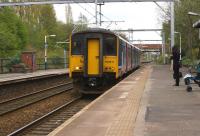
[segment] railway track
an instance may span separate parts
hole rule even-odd
[[[45,89],[35,92],[25,95],[15,98],[8,100],[5,101],[0,103],[0,116],[4,115],[8,113],[12,112],[27,106],[35,103],[40,101],[51,97],[62,93],[70,90],[73,89],[73,83],[71,82],[67,82],[69,83],[66,83],[55,86]]]
[[[67,103],[52,111],[40,118],[19,129],[8,135],[9,136],[14,136],[21,135],[19,136],[25,135],[29,136],[30,135],[45,136],[47,135],[64,122],[75,114],[92,101],[92,99],[81,99],[81,97],[79,97]]]

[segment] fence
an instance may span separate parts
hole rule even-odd
[[[47,69],[62,69],[66,67],[64,66],[68,67],[68,58],[66,63],[65,65],[65,61],[64,58],[48,58],[47,67]],[[2,58],[0,58],[0,74],[6,73],[10,73],[11,71],[10,72],[11,67],[10,64],[12,63],[12,59]],[[36,64],[37,70],[44,70],[45,68],[44,62],[44,58],[40,58],[36,59]]]
[[[9,65],[11,61],[11,59],[4,59],[0,58],[0,73],[9,73],[10,71],[8,67],[8,63]]]
[[[66,63],[67,64],[65,64],[64,59],[65,58],[48,58],[47,65],[47,69],[60,69],[65,68],[65,65],[66,65],[67,68],[68,66],[68,58]],[[44,70],[45,68],[44,62],[44,58],[41,58],[36,60],[37,69],[40,70]]]

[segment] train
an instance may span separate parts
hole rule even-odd
[[[103,86],[106,84],[111,83],[117,80],[140,66],[140,59],[141,51],[140,49],[118,34],[110,30],[99,28],[92,28],[74,33],[70,36],[69,61],[69,75],[75,82],[81,86],[80,92],[85,94],[90,93],[101,93],[103,92],[94,89]],[[87,89],[83,89],[85,86]],[[89,88],[94,88],[92,89],[88,89]]]

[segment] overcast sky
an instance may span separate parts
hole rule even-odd
[[[114,24],[116,23],[114,23],[109,26],[110,23],[104,23],[103,26],[104,28],[113,29],[145,29],[162,28],[161,21],[159,21],[160,15],[162,11],[161,11],[155,3],[151,2],[142,3],[140,2],[138,3],[134,2],[132,3],[104,3],[106,4],[102,6],[102,12],[103,16],[102,19],[104,21],[125,21],[125,22]],[[95,14],[95,5],[93,4],[71,4],[73,17],[74,21],[77,21],[80,14],[81,13],[85,15],[88,19],[90,24],[95,22],[94,16],[91,16]],[[153,40],[151,39],[161,40],[160,33],[156,32],[134,32],[133,36],[135,41],[136,40],[144,39],[147,40]],[[65,5],[54,5],[56,12],[56,13],[58,20],[65,22]],[[164,3],[158,3],[162,6],[164,6]]]

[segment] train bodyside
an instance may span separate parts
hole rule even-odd
[[[127,41],[120,37],[119,38],[119,51],[118,55],[119,73],[118,77],[120,77],[137,68],[140,66],[140,58],[141,50],[136,47]]]
[[[105,83],[115,80],[132,70],[139,66],[139,56],[135,55],[140,55],[139,50],[122,38],[113,33],[109,31],[86,31],[73,34],[70,39],[69,67],[70,71],[69,76],[76,80],[81,80],[85,85],[90,86],[101,86]]]

